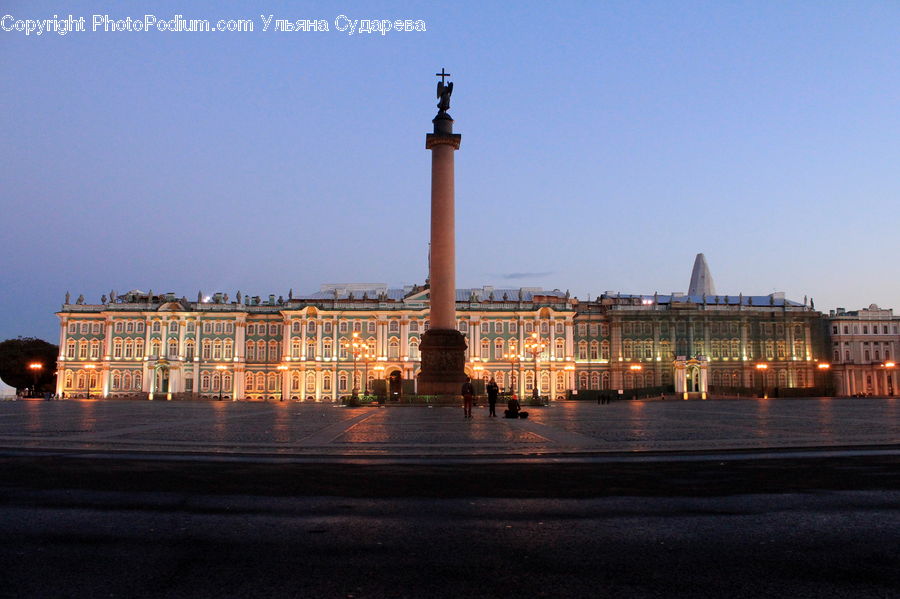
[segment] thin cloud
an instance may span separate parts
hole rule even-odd
[[[509,280],[514,279],[520,279],[539,278],[548,276],[554,274],[553,271],[548,271],[544,272],[517,272],[502,274],[500,276],[501,278]]]

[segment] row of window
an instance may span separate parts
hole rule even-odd
[[[862,352],[862,362],[880,362],[883,360],[889,360],[893,357],[890,348],[886,347],[882,350],[881,348],[874,348],[874,350],[864,349]],[[848,348],[843,351],[844,362],[853,362],[851,351]],[[841,351],[838,349],[834,349],[833,358],[835,362],[841,362]]]
[[[832,324],[832,334],[836,335],[839,334],[839,326],[843,335],[849,335],[851,330],[854,335],[860,334],[860,328],[862,334],[866,335],[870,334],[875,335],[888,335],[891,329],[893,334],[898,335],[898,325],[894,324],[890,326],[886,324],[858,325],[850,325],[846,324],[842,325]]]

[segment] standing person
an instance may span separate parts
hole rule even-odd
[[[499,392],[499,388],[494,378],[491,377],[486,388],[489,406],[489,417],[496,417],[496,404]]]
[[[469,377],[466,377],[465,383],[463,383],[461,392],[464,400],[464,418],[471,418],[472,416],[471,412],[473,403],[474,393],[474,388]]]

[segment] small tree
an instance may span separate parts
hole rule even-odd
[[[37,338],[25,337],[19,337],[0,342],[0,377],[3,381],[19,390],[32,387],[35,383],[34,376],[35,371],[28,366],[33,363],[40,363],[43,367],[38,370],[37,391],[52,390],[56,368],[56,361],[58,354],[58,346]]]

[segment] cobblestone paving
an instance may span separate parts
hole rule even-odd
[[[733,400],[709,401],[631,401],[602,405],[564,401],[544,408],[529,408],[529,420],[490,419],[484,406],[476,407],[474,419],[463,419],[461,408],[404,406],[344,408],[330,404],[199,402],[137,402],[90,400],[0,402],[0,448],[202,452],[227,454],[322,455],[382,455],[413,456],[522,455],[687,450],[711,450],[881,445],[900,444],[900,399],[890,398],[851,399]]]

